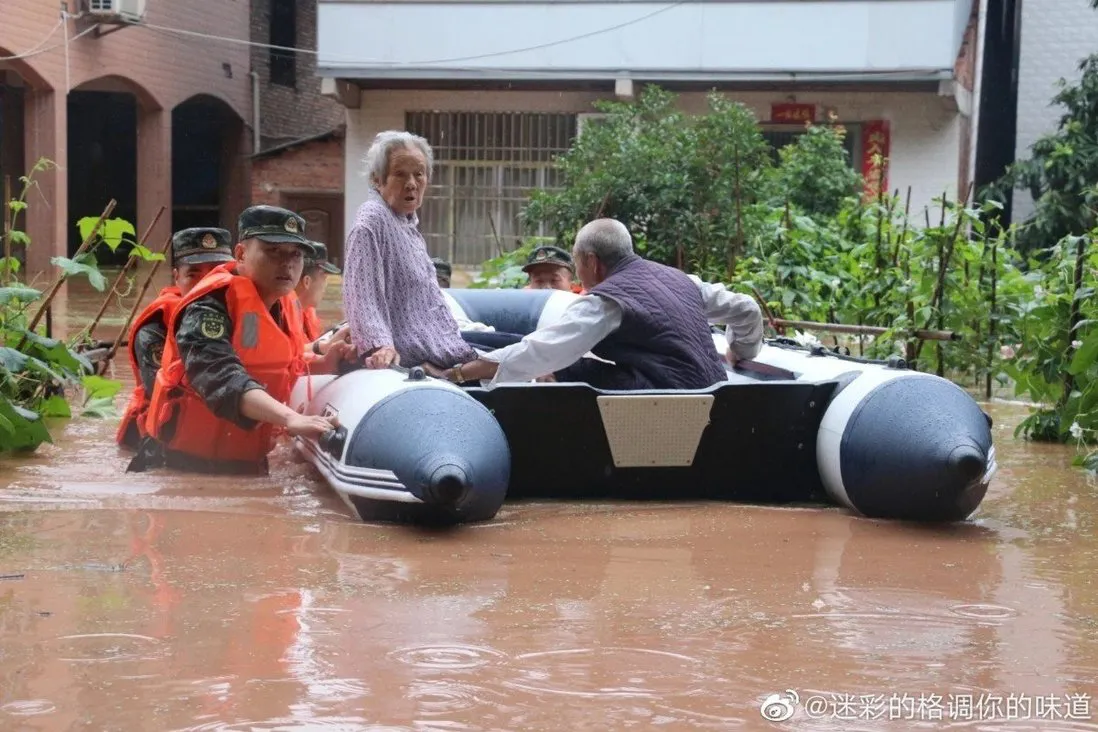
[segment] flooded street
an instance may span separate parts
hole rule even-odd
[[[0,509],[0,730],[608,730],[631,729],[859,730],[935,728],[1098,731],[1098,540],[1095,536],[1098,495],[1093,479],[1071,466],[1072,449],[1014,440],[1024,406],[991,403],[1000,470],[975,518],[963,525],[926,527],[860,519],[836,508],[778,508],[720,504],[508,503],[493,522],[435,533],[400,526],[364,524],[283,444],[276,450],[269,479],[215,479],[159,471],[126,476],[127,455],[114,446],[115,421],[77,420],[54,429],[55,441],[30,457],[4,461]],[[786,722],[768,722],[759,710],[765,698],[796,691],[795,715]],[[792,699],[780,695],[767,709],[779,718]],[[338,308],[339,291],[329,288],[327,318]],[[83,310],[85,296],[71,295],[68,307]],[[70,318],[57,317],[54,328],[71,329]]]

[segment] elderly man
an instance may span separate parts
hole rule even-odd
[[[437,374],[459,383],[494,377],[492,382],[526,381],[552,373],[556,381],[584,382],[606,390],[664,389],[704,389],[727,378],[723,363],[711,339],[709,322],[725,324],[730,361],[753,358],[761,348],[763,321],[760,308],[751,297],[727,291],[723,285],[704,283],[698,278],[637,256],[633,251],[631,237],[625,226],[614,219],[598,219],[585,225],[577,235],[573,251],[579,277],[588,293],[570,305],[558,323],[525,336],[521,341]],[[601,360],[581,358],[590,351]]]
[[[566,251],[556,246],[541,246],[532,251],[523,270],[528,275],[528,284],[526,289],[552,289],[565,291],[580,292],[572,283],[575,270],[572,256]]]
[[[367,200],[361,205],[347,241],[344,271],[343,302],[353,342],[368,368],[385,368],[397,362],[410,366],[424,364],[443,366],[476,358],[476,351],[461,338],[458,326],[445,300],[423,238],[419,231],[417,214],[430,181],[433,158],[431,148],[423,138],[400,130],[378,133],[366,156],[366,171],[373,187]]]

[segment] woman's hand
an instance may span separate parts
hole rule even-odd
[[[379,348],[365,360],[365,367],[369,369],[381,369],[389,367],[391,365],[399,365],[399,355],[393,346],[383,346]]]

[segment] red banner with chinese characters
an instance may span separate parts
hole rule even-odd
[[[887,171],[890,146],[890,135],[889,122],[885,120],[871,120],[863,123],[861,129],[862,165],[862,173],[864,181],[864,196],[866,200],[877,198],[883,189],[887,194],[888,183],[888,176]]]
[[[816,104],[792,103],[775,103],[771,105],[771,117],[770,121],[773,123],[794,123],[799,124],[815,122],[816,116]]]

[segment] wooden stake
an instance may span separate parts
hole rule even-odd
[[[135,252],[130,255],[121,271],[110,288],[98,312],[88,327],[85,334],[89,339],[93,334],[111,301],[116,294],[119,286],[129,271],[141,260]],[[138,241],[136,245],[144,247],[147,240],[153,229],[167,207],[161,206],[154,218]]]
[[[27,327],[27,331],[33,332],[49,307],[60,288],[68,276],[62,271],[58,275],[45,300]],[[72,259],[76,259],[87,251],[102,225],[114,210],[117,203],[113,197],[109,202],[94,226],[82,243]],[[28,338],[25,334],[17,346],[17,350],[21,350]]]
[[[822,323],[806,321],[774,319],[773,323],[776,327],[842,333],[857,335],[881,335],[889,332],[888,328],[864,325],[853,325],[833,323]],[[961,334],[950,331],[932,330],[921,329],[913,331],[908,335],[921,340],[946,341],[962,340]],[[899,334],[904,331],[895,331]]]
[[[126,336],[131,324],[142,304],[143,299],[149,288],[163,260],[157,260],[154,264],[140,291],[132,308],[118,335],[103,359],[103,373],[112,359]],[[173,239],[169,235],[160,253],[166,255]]]

